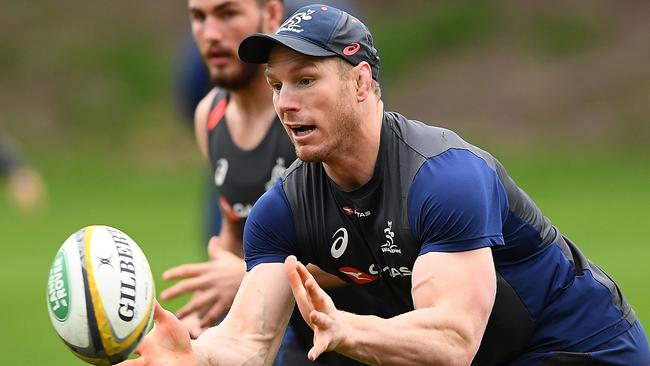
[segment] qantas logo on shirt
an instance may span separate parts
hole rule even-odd
[[[355,268],[351,267],[343,267],[338,270],[348,276],[351,280],[357,284],[362,285],[373,282],[379,278],[379,276],[365,273]]]
[[[347,206],[342,206],[343,211],[349,216],[356,215],[357,218],[367,217],[371,215],[371,213],[370,211],[360,212],[351,207]]]
[[[369,267],[370,274],[375,275],[380,275],[381,273],[385,273],[389,275],[389,276],[393,278],[398,277],[407,277],[412,275],[412,271],[407,267],[401,267],[397,268],[386,266],[381,269],[374,264]]]
[[[250,213],[252,209],[252,204],[235,203],[231,205],[228,201],[225,196],[219,196],[219,202],[221,207],[225,215],[231,220],[237,222],[243,218],[247,218]]]

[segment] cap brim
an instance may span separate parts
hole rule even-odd
[[[306,40],[298,37],[283,35],[257,33],[243,40],[239,47],[238,53],[241,60],[247,63],[258,64],[263,64],[268,62],[271,49],[275,45],[281,45],[289,48],[299,53],[311,56],[319,57],[336,56],[336,53],[325,49]]]

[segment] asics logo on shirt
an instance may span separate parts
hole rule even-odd
[[[348,231],[344,228],[339,228],[332,237],[335,239],[331,247],[331,254],[333,258],[340,258],[344,253],[347,247],[348,243]]]
[[[217,160],[215,170],[214,181],[215,179],[215,184],[219,187],[223,185],[228,170],[229,164],[227,160],[223,158]]]

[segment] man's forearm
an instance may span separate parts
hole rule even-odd
[[[470,334],[465,330],[470,328],[463,326],[463,321],[453,317],[453,312],[444,311],[434,308],[426,308],[409,312],[390,319],[384,319],[374,316],[364,316],[343,312],[343,319],[349,326],[341,343],[335,350],[347,356],[372,365],[469,365],[478,348],[475,335]],[[443,313],[452,315],[443,317]]]
[[[193,352],[201,366],[213,365],[224,366],[252,366],[271,365],[279,348],[286,327],[290,318],[294,303],[288,284],[284,281],[285,275],[281,264],[262,264],[248,273],[242,282],[231,309],[226,317],[220,324],[205,331],[197,340],[192,343]],[[269,271],[264,269],[274,267],[279,271]]]
[[[192,342],[192,349],[197,361],[196,366],[220,366],[224,365],[241,366],[250,366],[272,365],[277,349],[269,350],[266,343],[252,338],[244,339],[229,335],[217,327],[215,327],[206,331],[196,340]]]

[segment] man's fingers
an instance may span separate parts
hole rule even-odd
[[[331,341],[328,331],[331,327],[332,323],[332,319],[327,315],[321,312],[314,310],[309,315],[310,320],[315,327],[314,330],[314,337],[313,346],[308,353],[308,357],[312,362],[321,354],[327,351],[330,345]]]
[[[312,305],[309,302],[305,288],[297,269],[299,264],[297,261],[295,256],[289,256],[285,261],[285,269],[292,292],[301,313],[306,322],[308,320],[308,316],[312,309]]]
[[[315,338],[315,342],[313,346],[308,353],[308,359],[313,362],[314,361],[324,352],[325,352],[327,348],[327,344],[323,344],[323,341],[317,340]]]
[[[308,280],[310,279],[314,280],[313,276],[311,274],[303,264],[297,261],[296,262],[296,270],[298,273],[300,277],[303,284]]]
[[[218,293],[209,289],[202,292],[196,293],[188,303],[178,310],[176,314],[178,318],[182,318],[196,312],[204,313],[206,311],[204,310],[209,304],[218,300]]]
[[[199,290],[203,290],[210,285],[209,281],[205,278],[201,277],[195,277],[184,280],[165,290],[160,295],[163,300],[170,300],[184,294],[192,292]]]
[[[320,311],[327,311],[329,305],[326,293],[321,289],[313,278],[309,278],[305,283],[306,292],[308,297],[314,308]]]
[[[164,322],[168,321],[169,316],[170,317],[174,317],[174,315],[170,312],[165,309],[159,304],[157,300],[154,300],[154,314],[153,318],[155,323]],[[144,343],[140,346],[144,345]]]
[[[297,262],[295,256],[289,256],[285,261],[285,270],[292,290],[296,298],[306,296],[305,290],[300,276],[297,271]]]
[[[172,280],[190,277],[194,277],[199,275],[205,272],[207,267],[210,265],[210,262],[206,262],[200,263],[185,264],[177,266],[167,270],[163,274],[163,279],[167,281]]]
[[[321,329],[325,330],[331,328],[332,323],[332,319],[327,315],[324,313],[315,310],[311,312],[309,317],[311,322],[316,326]]]
[[[208,246],[208,254],[211,259],[216,259],[219,253],[224,250],[219,244],[219,236],[212,236],[209,241]]]
[[[146,362],[144,358],[141,357],[139,358],[128,360],[126,360],[115,365],[118,366],[146,366]]]
[[[217,301],[210,309],[201,319],[201,327],[205,328],[212,326],[215,322],[217,320],[223,315],[227,307],[227,304],[221,301]]]
[[[198,326],[193,327],[189,329],[188,330],[190,334],[190,338],[192,339],[196,339],[208,328],[204,328],[197,325]]]
[[[187,316],[179,319],[183,326],[189,333],[191,339],[196,339],[203,331],[199,324],[200,320],[199,314],[195,313],[192,313]]]

